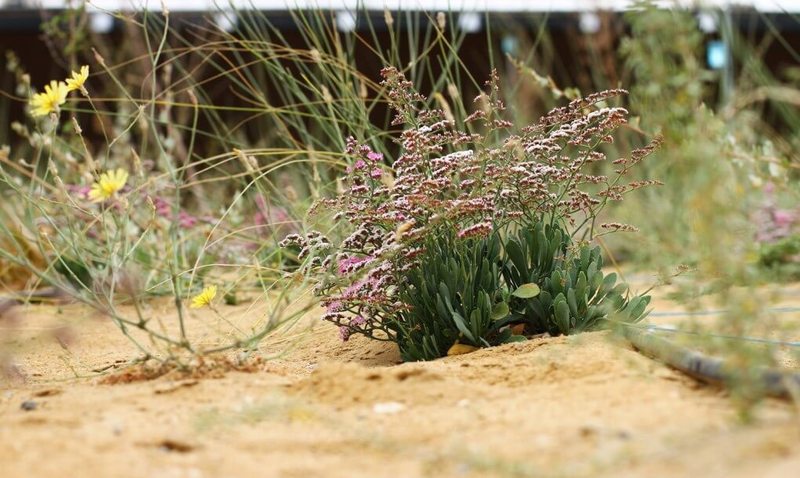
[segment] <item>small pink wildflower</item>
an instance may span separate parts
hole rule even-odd
[[[370,151],[367,155],[368,159],[374,162],[378,162],[383,160],[383,154],[372,151]]]
[[[342,342],[344,342],[348,341],[352,333],[351,329],[349,327],[345,326],[340,326],[339,329],[339,337]]]
[[[788,226],[792,224],[795,219],[795,215],[791,211],[785,210],[775,210],[773,214],[773,218],[777,226],[782,227]]]
[[[178,221],[181,228],[188,229],[194,227],[198,221],[196,217],[189,214],[184,211],[180,211],[179,214]]]
[[[357,257],[353,256],[343,260],[339,262],[338,268],[339,274],[345,275],[353,272],[362,266],[368,261],[373,259],[373,256],[361,257]]]
[[[167,201],[160,197],[156,197],[152,199],[155,206],[156,213],[161,216],[166,216],[170,215],[171,211],[171,207]]]
[[[155,207],[155,211],[158,216],[168,219],[172,219],[173,216],[172,207],[167,201],[160,197],[153,198],[153,203]],[[188,229],[194,227],[200,219],[182,210],[180,210],[178,214],[178,223],[181,228]]]
[[[485,236],[492,232],[493,228],[491,221],[485,221],[465,228],[461,230],[457,234],[459,238],[465,238],[481,236]]]
[[[89,193],[91,189],[91,186],[69,185],[68,184],[67,188],[70,193],[74,194],[77,198],[82,199],[89,199]]]
[[[326,311],[329,312],[338,312],[342,311],[344,307],[342,302],[338,300],[330,302],[326,306]]]

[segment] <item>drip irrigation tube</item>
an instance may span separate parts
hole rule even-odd
[[[708,338],[722,339],[736,341],[740,341],[764,344],[779,346],[800,348],[800,341],[787,341],[771,339],[761,337],[757,337],[738,335],[731,335],[711,333],[707,333],[695,331],[678,329],[672,326],[660,326],[651,325],[643,327],[650,331],[664,332],[670,334],[677,334],[690,335]]]
[[[710,316],[715,316],[724,314],[731,311],[727,309],[717,309],[715,310],[691,311],[664,311],[662,312],[654,311],[647,315],[650,317],[687,317]],[[794,307],[788,306],[786,307],[775,307],[766,309],[765,312],[774,313],[795,313],[800,312],[800,307]]]
[[[658,335],[653,331],[633,326],[622,326],[622,335],[641,353],[680,371],[696,379],[708,383],[725,386],[729,386],[742,376],[741,372],[721,358],[709,356],[694,350],[679,345]],[[753,384],[767,395],[780,398],[788,398],[800,392],[800,373],[778,368],[758,367],[753,375]]]

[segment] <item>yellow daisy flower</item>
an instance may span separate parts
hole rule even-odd
[[[125,186],[128,178],[128,172],[122,169],[118,169],[114,171],[109,171],[101,175],[98,181],[93,184],[89,193],[89,198],[94,202],[99,202],[110,198]]]
[[[190,308],[201,308],[206,306],[210,306],[212,301],[215,297],[217,292],[217,288],[215,285],[211,285],[204,288],[201,293],[192,298]]]
[[[89,67],[85,65],[81,67],[79,72],[72,72],[72,76],[66,80],[66,84],[69,91],[82,90],[85,82],[88,78],[89,72]]]
[[[58,82],[54,80],[50,84],[45,86],[43,93],[38,93],[33,96],[30,102],[31,108],[31,114],[34,116],[46,116],[53,112],[57,112],[59,106],[65,103],[67,95],[69,91],[67,85],[63,82]]]

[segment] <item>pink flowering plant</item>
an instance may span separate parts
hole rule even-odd
[[[334,221],[348,225],[340,241],[315,232],[289,235],[281,245],[298,247],[304,271],[314,275],[326,312],[323,318],[338,325],[343,341],[355,333],[377,339],[397,342],[405,360],[431,359],[468,348],[489,346],[540,333],[567,334],[598,327],[611,319],[633,321],[643,318],[649,297],[631,297],[613,273],[604,277],[599,250],[589,245],[596,236],[635,228],[621,223],[598,223],[599,212],[611,201],[619,201],[629,192],[657,182],[626,180],[629,173],[658,145],[658,141],[611,162],[602,151],[602,145],[613,141],[613,132],[627,121],[625,108],[606,106],[624,90],[610,90],[572,101],[568,106],[555,109],[534,124],[520,128],[504,118],[496,73],[487,83],[488,91],[475,98],[478,108],[459,125],[444,110],[427,107],[426,100],[396,68],[384,68],[382,85],[396,114],[392,124],[404,126],[399,136],[399,155],[389,170],[386,159],[367,145],[350,137],[345,153],[350,160],[345,194],[320,200],[315,208],[335,211]],[[612,163],[614,175],[595,174],[601,163]]]
[[[785,279],[794,279],[800,276],[800,208],[794,207],[780,207],[774,184],[768,183],[763,190],[764,198],[763,202],[752,216],[752,221],[756,226],[755,241],[758,247],[759,262],[774,274]]]

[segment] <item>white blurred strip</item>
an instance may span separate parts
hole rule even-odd
[[[244,9],[252,8],[268,11],[277,11],[289,9],[356,10],[363,9],[375,11],[392,10],[508,12],[584,12],[600,10],[623,11],[628,10],[634,2],[630,0],[309,0],[233,0],[229,1],[199,0],[164,0],[169,11],[208,11],[231,8]],[[732,7],[752,8],[763,13],[800,13],[800,0],[708,0],[700,2],[693,0],[665,0],[655,2],[661,6],[667,7],[676,5],[695,8],[701,6],[705,8]],[[161,10],[161,1],[148,0],[91,0],[91,4],[99,10],[128,11],[146,8],[150,10]],[[47,9],[62,9],[65,5],[64,0],[41,0],[35,3]]]

